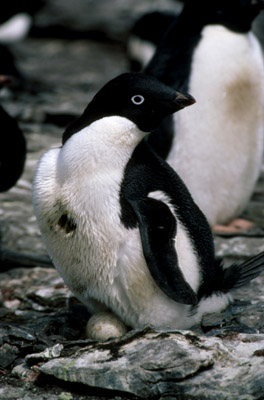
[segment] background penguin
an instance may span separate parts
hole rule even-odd
[[[186,0],[182,13],[163,38],[153,58],[145,71],[169,85],[190,93],[198,100],[194,108],[187,109],[164,122],[163,126],[149,137],[151,144],[170,164],[179,174],[185,182],[196,202],[208,218],[210,225],[225,224],[242,212],[250,198],[260,171],[263,151],[264,112],[264,69],[262,52],[259,43],[251,31],[251,25],[254,19],[264,7],[264,0]],[[236,220],[230,225],[231,230],[236,230]],[[242,224],[241,228],[249,226]],[[221,92],[221,96],[214,95]]]
[[[4,7],[2,7],[0,15],[0,57],[1,61],[0,66],[0,75],[11,75],[16,78],[10,85],[10,89],[15,90],[26,90],[30,89],[30,85],[27,82],[23,74],[16,65],[16,60],[13,53],[12,44],[13,44],[26,38],[33,24],[34,16],[45,4],[46,0],[12,0],[6,2]]]
[[[12,52],[11,52],[7,46],[0,44],[0,57],[1,61],[0,66],[0,76],[4,76],[6,75],[11,76],[16,79],[14,79],[11,83],[10,81],[11,87],[13,89],[20,88],[25,79],[21,72],[18,68],[16,64],[16,62]]]
[[[50,149],[42,157],[38,165],[33,184],[33,203],[41,233],[54,264],[69,287],[92,313],[110,311],[124,323],[133,328],[151,324],[157,327],[178,328],[188,328],[199,321],[203,313],[219,310],[226,306],[230,299],[229,290],[243,285],[263,271],[264,263],[264,252],[247,262],[224,269],[220,260],[215,259],[212,234],[206,219],[194,202],[183,182],[170,166],[154,152],[143,139],[145,135],[159,125],[165,116],[194,103],[192,96],[180,94],[152,77],[144,74],[128,73],[120,76],[107,83],[95,96],[82,115],[64,132],[62,147]]]
[[[46,1],[44,0],[9,0],[1,10],[0,19],[0,42],[7,44],[11,43],[16,42],[25,38],[28,34],[33,22],[33,18],[36,13],[43,7]]]
[[[174,10],[162,10],[149,12],[142,15],[136,20],[130,31],[127,41],[127,55],[129,62],[131,71],[137,72],[141,72],[143,69],[149,62],[153,56],[160,41],[167,31],[171,24],[176,22],[182,8],[181,4],[184,0],[176,0]]]
[[[0,142],[0,192],[8,190],[13,186],[14,186],[22,174],[24,167],[26,156],[26,141],[23,134],[15,119],[13,118],[0,106],[0,117],[1,127]],[[9,84],[13,79],[8,76],[0,75],[0,87],[2,87]]]
[[[132,28],[127,43],[127,54],[130,66],[130,70],[136,72],[142,71],[152,58],[161,39],[171,24],[177,20],[178,14],[176,11],[155,11],[143,15],[143,16],[138,19]]]

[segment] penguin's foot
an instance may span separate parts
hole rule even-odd
[[[253,226],[254,228],[254,223],[250,221],[240,218],[239,218],[231,220],[227,225],[214,225],[212,228],[213,232],[218,233],[233,233],[246,232],[252,228]]]
[[[108,312],[100,312],[93,315],[89,320],[86,327],[86,336],[90,339],[101,341],[105,341],[111,338],[116,338],[121,336],[125,334],[128,329],[120,319],[112,313],[107,311]]]

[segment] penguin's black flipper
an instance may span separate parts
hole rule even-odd
[[[175,248],[176,224],[176,220],[174,216],[167,205],[160,201],[150,198],[136,200],[128,200],[136,215],[138,220],[144,256],[148,267],[152,276],[160,288],[167,296],[180,303],[195,305],[197,302],[197,297],[193,290],[185,279],[178,265],[177,254]]]
[[[223,291],[229,291],[229,290],[243,286],[253,279],[257,277],[261,272],[264,272],[264,252],[262,252],[257,255],[248,259],[244,263],[240,264],[233,264],[228,268],[223,270],[224,275],[223,278]]]

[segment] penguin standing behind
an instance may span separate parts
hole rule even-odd
[[[19,69],[16,64],[16,60],[13,53],[12,44],[25,39],[29,32],[33,24],[33,20],[36,13],[43,7],[47,0],[10,0],[1,8],[0,19],[0,57],[1,61],[0,66],[0,75],[11,75],[16,78],[9,87],[13,90],[29,89],[30,87],[26,80],[23,73]]]
[[[26,141],[22,132],[18,125],[16,120],[12,117],[0,106],[0,120],[1,124],[0,143],[0,192],[8,190],[15,185],[17,181],[23,173],[26,156]],[[0,75],[0,88],[9,84],[13,80],[8,76]]]
[[[44,0],[10,0],[4,4],[6,5],[1,8],[0,21],[0,42],[7,44],[11,43],[16,42],[25,38],[28,34],[33,22],[33,18],[36,13],[43,7],[46,1]]]
[[[165,33],[171,24],[176,21],[178,14],[173,11],[155,11],[143,15],[143,16],[138,19],[131,30],[127,44],[127,54],[129,61],[131,71],[138,72],[142,71],[145,66],[149,63],[155,52],[158,44]]]
[[[259,43],[251,30],[251,25],[254,19],[264,7],[264,0],[186,0],[184,8],[177,20],[170,28],[160,43],[154,56],[144,71],[171,86],[190,93],[197,99],[196,106],[167,119],[163,126],[149,137],[151,144],[169,163],[179,174],[189,189],[195,201],[205,214],[211,226],[228,223],[243,211],[252,193],[260,171],[263,151],[264,113],[264,68],[263,57]],[[229,225],[230,230],[236,230],[236,220]],[[241,230],[249,225],[241,223]]]
[[[221,260],[215,258],[212,234],[206,219],[194,202],[185,185],[173,169],[142,140],[146,134],[155,129],[166,116],[195,102],[191,96],[181,94],[150,76],[144,74],[128,73],[123,74],[109,82],[97,93],[80,118],[64,131],[62,147],[50,149],[42,157],[37,168],[33,184],[33,204],[40,230],[54,264],[70,289],[88,308],[92,313],[110,311],[126,325],[135,328],[150,324],[157,327],[176,328],[188,328],[199,321],[204,313],[221,310],[228,304],[230,297],[229,291],[246,283],[264,270],[264,252],[241,265],[234,265],[224,270]]]

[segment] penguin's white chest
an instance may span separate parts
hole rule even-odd
[[[225,222],[242,211],[246,204],[252,192],[260,170],[263,150],[264,74],[263,58],[259,44],[253,34],[240,34],[234,33],[221,26],[207,26],[202,33],[202,37],[194,53],[188,90],[195,98],[197,102],[193,107],[184,110],[174,116],[176,136],[168,160],[185,182],[195,200],[207,217],[211,225]]]
[[[89,296],[96,298],[101,291],[102,302],[118,274],[117,267],[120,247],[125,237],[125,230],[120,221],[120,210],[119,197],[120,183],[122,179],[122,169],[101,167],[98,172],[94,171],[97,157],[86,155],[88,167],[84,164],[75,160],[76,156],[74,149],[71,151],[54,149],[47,152],[41,159],[34,183],[34,203],[39,225],[48,250],[58,270],[67,284],[75,294],[83,300]],[[82,147],[85,153],[85,146]]]

